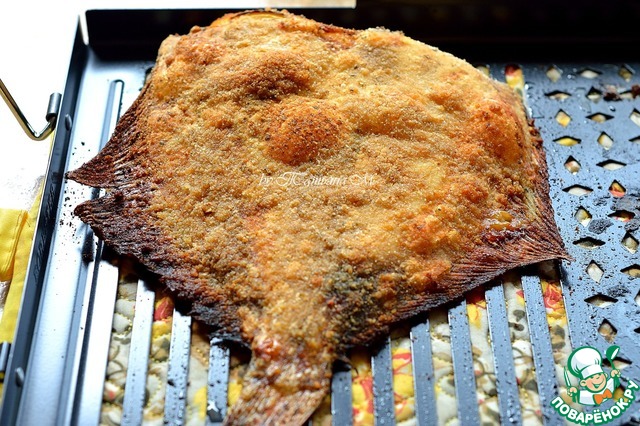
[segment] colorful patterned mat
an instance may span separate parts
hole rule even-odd
[[[119,286],[108,365],[101,422],[107,425],[120,425],[137,285],[137,277],[124,275]],[[523,422],[528,425],[542,424],[537,385],[522,289],[517,275],[503,276],[504,289],[520,399],[523,412]],[[500,420],[497,398],[495,372],[489,332],[487,312],[482,289],[467,296],[467,306],[477,387],[477,397],[482,423],[495,424]],[[173,308],[172,298],[159,292],[156,297],[144,419],[146,425],[163,424],[164,393],[166,384]],[[439,425],[458,425],[449,330],[446,309],[431,312],[430,320]],[[192,333],[186,425],[203,425],[206,416],[209,342],[206,333],[195,322]],[[401,425],[416,425],[414,413],[414,391],[409,337],[407,330],[397,330],[392,337],[393,383],[397,423]],[[541,265],[542,287],[552,341],[557,375],[560,384],[567,358],[571,351],[566,339],[567,325],[559,282],[553,262]],[[370,356],[366,349],[360,348],[351,353],[354,425],[373,425],[373,395]],[[244,357],[232,356],[228,400],[231,405],[239,395],[246,364]],[[328,396],[313,418],[313,425],[330,425],[330,401]],[[562,388],[559,394],[566,396]]]

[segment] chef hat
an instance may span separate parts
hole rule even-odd
[[[572,352],[568,360],[568,366],[572,374],[583,379],[585,379],[595,374],[603,373],[603,370],[601,366],[602,362],[602,357],[598,351],[592,347],[584,346],[586,347],[581,347]]]

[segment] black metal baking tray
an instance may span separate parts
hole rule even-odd
[[[602,353],[612,342],[621,347],[619,356],[629,364],[622,372],[623,383],[630,379],[640,381],[640,280],[636,277],[640,258],[621,243],[625,238],[640,239],[640,119],[640,101],[637,97],[640,63],[635,47],[640,40],[634,25],[640,15],[639,7],[633,2],[622,2],[614,8],[602,7],[599,2],[539,3],[442,1],[438,2],[360,2],[356,9],[306,9],[298,11],[311,18],[353,28],[384,26],[445,49],[476,64],[486,64],[495,78],[504,79],[505,65],[516,64],[524,71],[527,104],[545,142],[556,221],[574,261],[558,263],[573,347],[591,345]],[[75,204],[100,194],[63,179],[64,171],[73,169],[97,153],[111,132],[117,118],[135,98],[154,59],[160,41],[170,33],[184,33],[193,25],[206,25],[226,10],[177,9],[173,10],[90,10],[85,13],[87,44],[83,41],[83,29],[78,28],[53,147],[15,341],[10,353],[0,417],[1,424],[98,424],[118,273],[117,260],[71,212]],[[557,377],[539,278],[533,269],[518,270],[523,286],[543,424],[563,424],[563,419],[550,407],[562,378]],[[522,420],[502,286],[488,286],[485,295],[494,354],[501,424],[522,424]],[[480,424],[465,302],[450,305],[449,312],[459,423]],[[135,344],[127,379],[123,424],[139,424],[144,394],[152,293],[145,282],[140,280],[136,305]],[[437,424],[428,316],[411,328],[417,423]],[[184,390],[187,385],[188,351],[191,319],[176,310],[164,422],[179,425],[184,417]],[[208,424],[216,424],[224,417],[229,350],[223,341],[211,341]],[[389,343],[383,342],[373,353],[376,424],[393,424],[394,417],[391,387]],[[339,425],[351,423],[349,370],[337,365],[333,385],[333,423]],[[640,404],[636,400],[624,415],[609,424],[640,424]],[[575,218],[579,208],[588,212],[592,220],[585,227]],[[604,323],[617,334],[608,342],[599,331]],[[572,118],[568,125],[560,126],[556,117],[560,109]],[[613,197],[609,189],[615,180],[625,191]],[[559,142],[568,136],[579,142],[570,147]],[[561,73],[557,82],[549,77],[550,68]],[[608,301],[606,308],[592,303],[595,299]],[[624,166],[613,170],[602,166],[614,163]],[[604,121],[593,121],[595,114],[602,114]],[[597,142],[604,133],[611,141]],[[593,274],[592,262],[602,273]]]

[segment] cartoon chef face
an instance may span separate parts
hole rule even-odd
[[[607,385],[607,381],[608,377],[606,373],[596,373],[580,381],[580,385],[585,388],[594,393],[603,391]]]

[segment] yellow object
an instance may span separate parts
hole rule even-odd
[[[228,386],[228,405],[230,406],[234,404],[239,398],[242,388],[242,384],[240,383],[236,380],[230,380]]]
[[[13,271],[13,275],[0,324],[0,341],[7,341],[12,342],[16,324],[21,297],[32,245],[36,222],[37,213],[39,206],[39,200],[27,215],[25,211],[25,221],[22,230],[17,238]]]
[[[6,272],[11,283],[0,322],[0,342],[13,342],[20,304],[35,231],[37,214],[39,210],[41,191],[36,198],[30,212],[13,210],[5,209],[0,209],[0,243],[2,251],[2,274]],[[12,247],[11,253],[11,260],[4,250],[8,247]],[[5,269],[5,265],[12,263],[12,268]],[[3,389],[0,381],[0,397]]]
[[[197,408],[197,411],[199,420],[204,420],[206,415],[207,407],[207,386],[202,387],[195,393],[193,405]]]
[[[0,282],[11,281],[13,275],[15,251],[17,246],[22,229],[27,217],[27,212],[23,210],[7,209],[0,209]]]
[[[563,111],[561,109],[556,116],[556,120],[561,126],[566,127],[571,121],[571,117]]]

